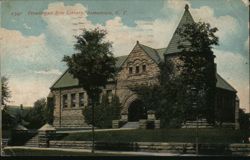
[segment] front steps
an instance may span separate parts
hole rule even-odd
[[[122,128],[139,128],[139,122],[127,122],[126,124],[121,127]]]
[[[34,136],[26,142],[24,146],[31,147],[39,147],[39,138],[37,133],[35,136]]]
[[[187,121],[184,123],[182,123],[182,127],[180,128],[198,128],[196,127],[201,128],[212,128],[214,127],[210,124],[208,124],[206,119],[200,119],[197,121]]]

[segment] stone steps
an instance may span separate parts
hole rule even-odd
[[[121,127],[122,128],[139,128],[139,122],[127,122],[126,124]]]
[[[37,133],[36,135],[31,138],[31,139],[26,142],[24,146],[31,147],[38,147],[39,145],[39,138]]]
[[[198,128],[196,127],[201,128],[212,128],[214,127],[210,124],[208,124],[206,119],[200,119],[197,121],[187,121],[184,123],[182,123],[182,127],[180,128]]]

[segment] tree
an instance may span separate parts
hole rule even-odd
[[[9,98],[11,97],[11,93],[9,89],[8,82],[8,77],[7,79],[4,75],[2,78],[1,76],[1,83],[2,89],[1,87],[2,91],[2,103],[1,101],[2,105],[5,105],[8,101],[9,103]]]
[[[71,56],[64,56],[63,61],[67,63],[70,72],[73,76],[79,80],[79,85],[83,87],[86,91],[90,100],[94,103],[98,103],[98,98],[101,92],[102,91],[100,87],[104,87],[107,83],[108,79],[114,78],[115,74],[115,59],[111,50],[111,42],[104,42],[104,39],[107,33],[103,30],[96,29],[89,31],[84,31],[82,35],[76,36],[77,41],[74,47],[76,52]]]
[[[182,84],[188,87],[187,90],[190,90],[191,87],[194,87],[198,90],[197,95],[195,95],[198,107],[197,106],[197,111],[199,115],[204,116],[211,124],[214,120],[215,97],[216,91],[216,71],[214,61],[215,56],[212,51],[213,45],[218,45],[218,37],[215,36],[215,32],[219,29],[215,28],[211,28],[210,24],[202,22],[196,23],[189,23],[184,25],[177,30],[177,34],[180,36],[180,40],[178,42],[178,48],[182,50],[180,55],[180,59],[183,63],[179,63],[178,67],[180,70],[180,77]],[[191,100],[185,99],[184,103],[190,104],[186,106],[190,107],[192,99]]]
[[[158,78],[160,83],[156,85],[144,85],[130,86],[129,88],[137,94],[139,98],[143,103],[144,107],[145,105],[146,110],[154,110],[156,113],[156,118],[161,120],[161,127],[165,128],[170,127],[180,127],[183,120],[185,116],[185,113],[183,109],[183,106],[180,105],[183,99],[181,98],[184,96],[179,96],[183,93],[180,91],[182,91],[179,87],[181,86],[180,81],[175,75],[174,65],[172,61],[168,59],[166,59],[164,63],[160,63],[159,65],[160,71],[159,77]]]
[[[245,143],[249,142],[248,138],[250,135],[249,131],[250,127],[250,116],[249,112],[248,114],[244,112],[244,110],[240,108],[239,111],[239,123],[242,135],[243,142]]]
[[[101,87],[104,87],[107,83],[109,79],[113,79],[115,75],[116,71],[115,63],[116,59],[115,59],[111,50],[112,46],[110,42],[105,42],[104,40],[107,33],[105,30],[101,30],[97,28],[89,31],[85,30],[81,35],[74,37],[78,40],[74,46],[75,52],[72,56],[64,56],[63,61],[66,62],[69,69],[69,73],[73,74],[73,77],[78,79],[80,86],[86,91],[89,98],[89,103],[92,108],[92,131],[93,135],[92,140],[92,152],[94,152],[94,124],[95,126],[94,108],[99,100],[99,96],[101,92]]]
[[[34,105],[32,109],[31,108],[29,112],[24,119],[25,121],[29,122],[28,126],[26,127],[31,128],[37,129],[43,126],[46,122],[46,116],[47,118],[46,111],[46,99],[44,98],[42,98],[35,101]]]
[[[120,118],[121,104],[118,97],[113,95],[110,102],[109,96],[105,94],[105,95],[102,96],[102,101],[99,105],[95,106],[94,110],[95,114],[95,120],[94,118],[95,124],[95,126],[101,128],[111,128],[112,126],[112,120]],[[91,111],[91,106],[86,106],[83,110],[82,112],[85,118],[85,120],[88,124],[92,124],[92,118],[91,114],[92,110]]]
[[[48,97],[47,100],[47,102],[45,112],[46,121],[47,123],[52,125],[53,124],[54,116],[54,105],[55,107],[53,98]]]
[[[240,129],[246,130],[250,128],[250,119],[249,114],[246,114],[243,109],[240,108],[239,111],[239,119]]]
[[[1,121],[3,129],[11,129],[17,125],[18,123],[18,122],[17,118],[12,115],[8,113],[7,108],[5,105],[2,111],[2,123]]]

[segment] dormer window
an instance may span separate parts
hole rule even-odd
[[[133,68],[131,67],[129,67],[129,74],[132,74],[133,72]]]
[[[143,72],[147,71],[146,70],[146,65],[143,65],[142,68]]]
[[[139,66],[136,66],[136,73],[139,73]]]

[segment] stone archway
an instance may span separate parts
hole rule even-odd
[[[138,99],[137,99],[131,103],[128,108],[128,121],[132,122],[139,121],[141,119],[146,119],[146,112],[145,107],[144,107],[142,102]]]
[[[123,102],[123,106],[122,113],[124,113],[128,115],[128,121],[138,121],[140,119],[146,119],[146,114],[145,107],[143,105],[142,101],[140,101],[140,100],[136,94],[132,94],[126,98],[124,104]]]

